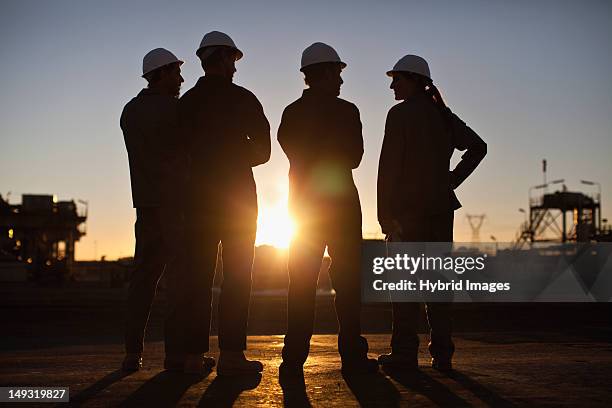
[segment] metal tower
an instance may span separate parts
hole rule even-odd
[[[485,214],[475,215],[470,214],[466,214],[466,218],[467,218],[469,223],[472,230],[472,242],[480,242],[480,229],[483,223],[486,216]]]

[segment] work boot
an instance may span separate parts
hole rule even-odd
[[[202,354],[188,354],[185,358],[183,364],[182,369],[185,374],[201,375],[208,374],[216,364],[214,358],[206,356]]]
[[[259,361],[246,359],[244,355],[243,351],[221,351],[219,358],[219,364],[217,368],[217,375],[224,376],[256,374],[263,371],[263,364]]]
[[[137,353],[127,353],[125,356],[121,367],[124,372],[132,372],[139,371],[142,367],[142,358],[141,354]]]
[[[393,352],[389,354],[383,354],[378,357],[378,363],[384,367],[393,369],[416,370],[418,369],[418,359],[416,355],[401,354],[396,352],[394,354]]]
[[[343,374],[349,375],[353,374],[364,374],[373,373],[378,371],[378,363],[376,359],[372,359],[367,357],[368,356],[364,356],[360,358],[342,360],[342,366],[341,370]]]
[[[431,362],[432,368],[442,372],[451,371],[452,369],[452,362],[451,358],[432,358]]]

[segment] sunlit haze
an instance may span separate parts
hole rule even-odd
[[[267,202],[263,207],[259,208],[258,215],[256,245],[261,245],[263,244],[272,245],[278,248],[288,248],[295,229],[294,223],[290,216],[287,205],[288,196],[286,188],[277,196],[275,201]]]

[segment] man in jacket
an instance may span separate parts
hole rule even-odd
[[[251,274],[257,218],[257,197],[252,168],[269,160],[271,147],[269,125],[260,102],[250,91],[234,84],[235,62],[243,56],[230,37],[220,32],[214,31],[205,35],[197,52],[206,74],[179,100],[179,113],[184,147],[190,154],[191,164],[186,215],[187,225],[187,260],[190,269],[185,299],[199,299],[192,306],[193,318],[200,324],[191,327],[186,335],[188,352],[193,355],[199,355],[208,351],[211,314],[212,289],[219,241],[222,245],[223,281],[219,301],[219,347],[221,351],[217,371],[221,375],[245,374],[260,372],[264,368],[260,362],[247,360],[244,355],[251,286]],[[199,363],[193,369],[198,371]]]
[[[346,65],[331,46],[321,43],[314,43],[303,52],[301,70],[309,87],[298,100],[287,106],[283,114],[278,134],[278,140],[290,162],[289,182],[290,186],[290,209],[298,227],[289,252],[288,266],[290,281],[288,300],[288,324],[282,355],[281,373],[300,375],[308,353],[313,330],[317,281],[326,245],[333,263],[329,273],[336,293],[335,304],[339,325],[338,346],[342,361],[342,368],[345,373],[376,371],[377,361],[367,358],[368,345],[366,339],[361,336],[360,317],[360,259],[362,238],[360,201],[351,171],[359,166],[363,153],[363,141],[359,111],[355,105],[338,97],[342,82],[341,71]]]
[[[170,52],[161,47],[149,52],[143,59],[143,76],[148,82],[148,87],[144,89],[124,107],[120,121],[128,154],[131,181],[133,205],[136,209],[137,219],[135,226],[136,247],[135,256],[135,269],[132,274],[128,293],[125,341],[126,355],[122,365],[125,371],[137,371],[142,365],[143,341],[148,318],[158,282],[166,269],[172,270],[171,265],[176,258],[176,252],[165,238],[173,226],[169,223],[176,218],[175,209],[169,205],[168,194],[169,184],[181,177],[172,164],[176,159],[176,147],[178,139],[177,102],[182,79],[180,65],[184,62],[179,60]],[[182,332],[176,326],[174,309],[166,320],[166,369],[182,365],[182,352],[178,338]],[[168,280],[173,280],[175,276],[170,276]]]

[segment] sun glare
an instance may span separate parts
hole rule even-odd
[[[295,229],[294,224],[288,212],[286,198],[271,205],[262,204],[259,209],[257,228],[256,245],[271,245],[280,248],[288,248]]]

